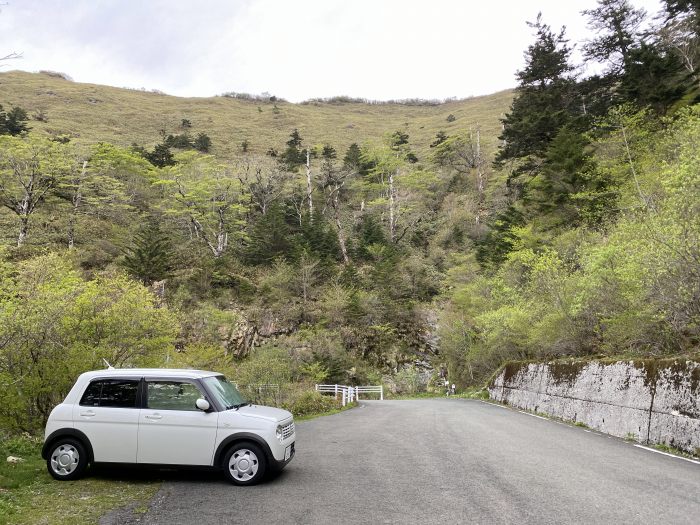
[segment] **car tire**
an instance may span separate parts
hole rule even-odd
[[[50,448],[50,452],[47,458],[47,468],[50,475],[57,480],[66,481],[77,479],[83,475],[88,465],[88,455],[85,446],[77,439],[65,437],[55,440]]]
[[[233,445],[225,454],[222,466],[227,477],[233,484],[243,486],[254,485],[261,481],[265,475],[267,468],[267,461],[264,453],[258,445],[250,442],[240,442]]]

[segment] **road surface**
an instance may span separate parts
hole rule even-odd
[[[297,423],[296,457],[279,476],[259,486],[241,488],[229,484],[219,474],[180,472],[169,475],[145,514],[126,518],[124,512],[105,517],[102,523],[191,524],[355,524],[570,523],[700,523],[700,464],[655,453],[618,439],[476,400],[448,399],[361,402],[361,406],[340,414]]]

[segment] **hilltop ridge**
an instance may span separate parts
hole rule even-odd
[[[148,91],[76,82],[45,73],[9,72],[0,73],[0,105],[23,107],[32,116],[31,127],[35,131],[56,135],[67,135],[77,142],[86,143],[104,141],[125,146],[135,142],[149,147],[160,141],[159,130],[163,129],[168,133],[181,133],[180,123],[184,118],[192,122],[190,133],[206,132],[213,141],[212,153],[223,159],[234,158],[240,150],[242,141],[248,141],[250,152],[263,153],[270,148],[282,148],[291,130],[298,128],[307,145],[329,143],[341,151],[354,142],[361,143],[379,141],[385,133],[401,129],[409,134],[411,145],[418,154],[427,152],[438,131],[445,131],[448,135],[480,125],[485,142],[494,141],[501,129],[500,118],[508,110],[514,92],[508,90],[484,96],[427,105],[385,104],[341,101],[347,97],[336,97],[332,103],[313,100],[302,103],[292,103],[280,100],[271,101],[251,100],[221,96],[202,98],[184,98]]]

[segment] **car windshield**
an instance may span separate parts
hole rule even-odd
[[[226,410],[243,406],[249,404],[232,383],[222,375],[203,378],[203,381],[211,394]]]

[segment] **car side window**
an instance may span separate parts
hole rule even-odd
[[[91,382],[86,389],[80,401],[80,405],[119,408],[135,408],[136,404],[139,380],[115,379],[101,380]]]
[[[196,400],[204,397],[196,385],[192,383],[180,381],[159,381],[147,381],[147,405],[148,409],[166,410],[197,411]]]

